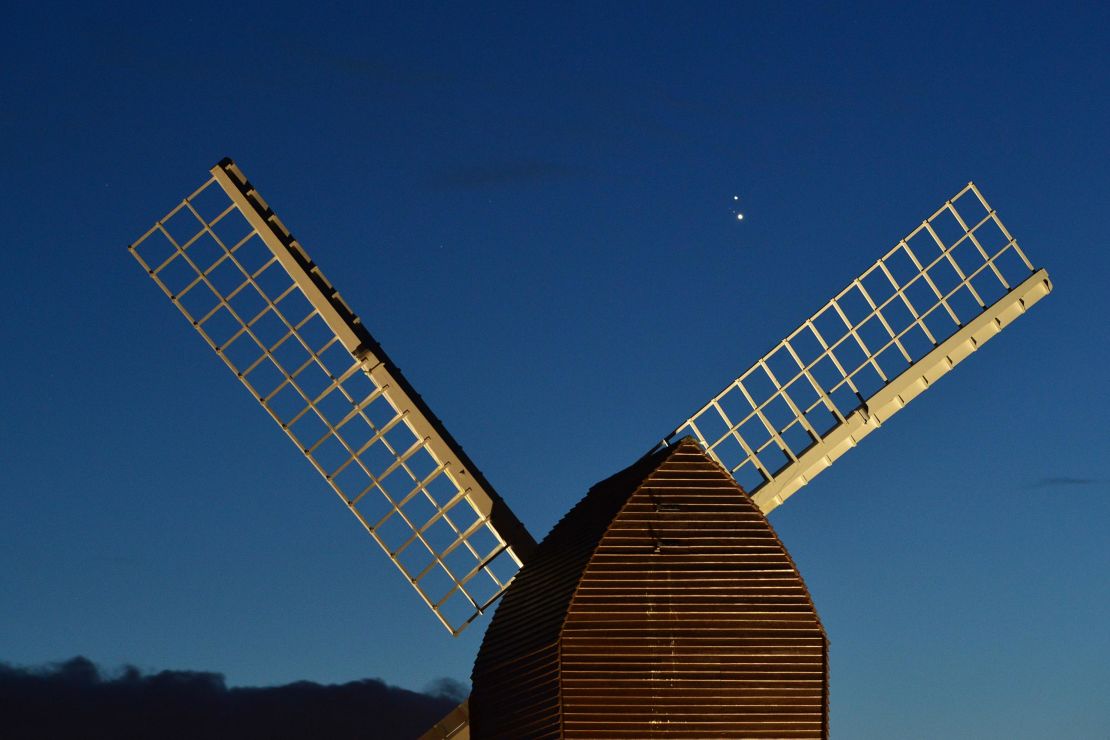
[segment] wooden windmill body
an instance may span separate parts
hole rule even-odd
[[[498,738],[649,738],[824,737],[827,730],[827,640],[809,593],[790,556],[763,515],[727,472],[688,437],[594,486],[541,543],[499,605],[476,660],[469,708],[472,737]]]

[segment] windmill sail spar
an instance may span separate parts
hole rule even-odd
[[[1034,268],[973,182],[969,184],[771,350],[664,439],[664,443],[692,434],[737,480],[767,514],[855,444],[1053,289],[1046,271]]]
[[[503,502],[234,163],[226,159],[211,169],[211,178],[130,247],[131,253],[332,487],[450,631],[456,635],[501,594],[536,542]]]

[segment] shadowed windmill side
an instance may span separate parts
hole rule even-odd
[[[142,267],[317,470],[448,630],[456,635],[504,596],[474,669],[474,737],[663,737],[724,736],[823,737],[827,735],[827,642],[803,581],[763,517],[1052,290],[1046,271],[1035,269],[976,186],[970,183],[628,469],[597,485],[539,546],[237,166],[225,159],[211,169],[209,179],[129,247]],[[467,702],[429,731],[427,738],[470,737]],[[625,702],[605,685],[621,683],[639,701]]]

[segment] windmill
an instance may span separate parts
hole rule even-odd
[[[976,186],[970,183],[631,466],[594,487],[539,546],[233,161],[225,159],[210,170],[210,178],[129,247],[132,254],[320,474],[454,636],[503,597],[475,664],[473,695],[425,737],[705,737],[822,737],[827,735],[827,642],[803,581],[765,516],[1052,290],[1048,274],[1032,265]]]

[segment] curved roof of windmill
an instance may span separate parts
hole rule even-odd
[[[505,595],[491,623],[474,666],[469,713],[473,738],[618,737],[824,737],[827,733],[827,639],[805,586],[792,560],[762,514],[730,476],[690,439],[640,460],[596,486],[552,529]]]

